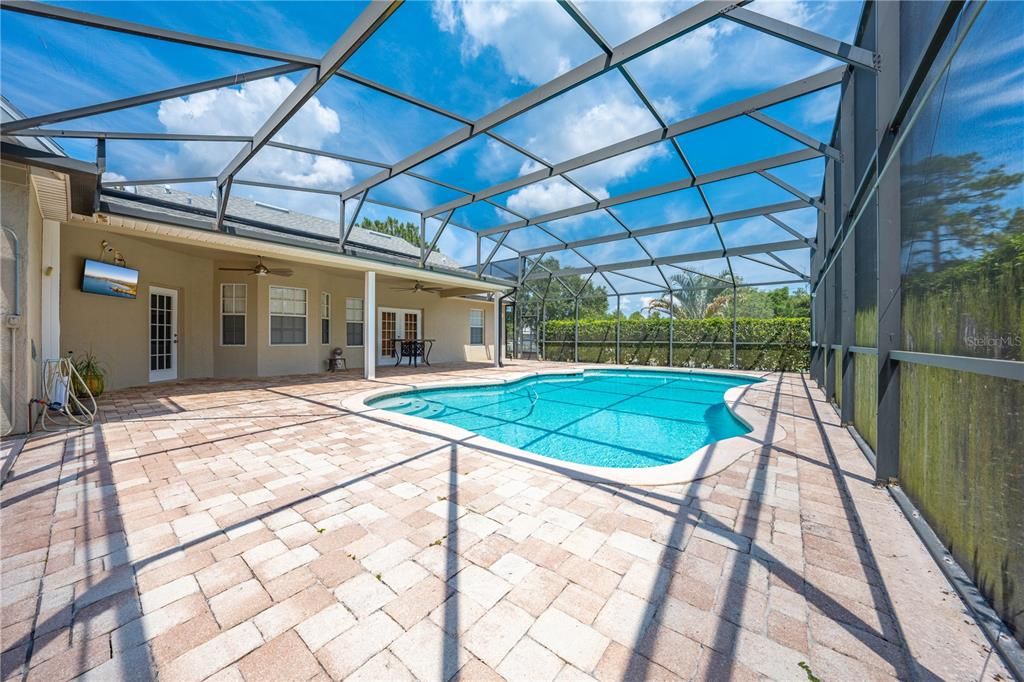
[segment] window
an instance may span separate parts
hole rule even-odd
[[[223,283],[221,287],[221,346],[244,346],[246,342],[246,318],[247,284]]]
[[[321,337],[321,344],[330,344],[330,305],[331,297],[329,293],[323,292],[322,291],[320,301]]]
[[[469,316],[470,337],[469,341],[470,345],[484,345],[484,311],[481,309],[471,309]]]
[[[364,345],[364,315],[363,300],[358,298],[346,298],[346,345],[350,347],[360,347]]]
[[[270,286],[270,345],[306,345],[307,290],[298,288]]]

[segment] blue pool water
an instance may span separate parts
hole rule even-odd
[[[415,390],[370,401],[372,407],[445,422],[524,450],[567,461],[596,466],[630,468],[658,466],[682,460],[702,446],[750,431],[727,409],[722,396],[730,388],[751,383],[756,380],[723,375],[621,370],[588,370],[581,374],[538,376],[502,385]]]

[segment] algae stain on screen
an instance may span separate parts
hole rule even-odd
[[[411,391],[380,398],[369,403],[373,407],[451,424],[508,445],[557,459],[595,466],[622,468],[654,467],[680,461],[705,445],[751,431],[727,407],[722,396],[728,389],[761,381],[757,379],[715,374],[617,370],[588,370],[581,374],[540,376],[500,385],[444,388]]]

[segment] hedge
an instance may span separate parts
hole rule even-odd
[[[810,318],[777,318],[771,319],[737,318],[737,364],[743,370],[807,371],[809,363]],[[729,367],[732,355],[732,321],[724,318],[671,320],[672,352],[672,365],[680,367]],[[621,363],[662,366],[669,365],[670,320],[666,318],[621,319],[620,341]],[[579,324],[579,358],[580,362],[615,363],[616,319],[580,319]],[[574,320],[549,320],[544,324],[543,347],[544,359],[558,361],[572,361],[574,345]]]

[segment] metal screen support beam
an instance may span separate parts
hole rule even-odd
[[[805,237],[796,230],[785,223],[773,215],[769,214],[765,214],[765,217],[793,236],[806,242],[810,245],[814,241]]]
[[[852,424],[854,417],[854,373],[855,355],[848,349],[856,344],[855,331],[856,297],[856,273],[855,242],[851,242],[843,252],[841,267],[839,272],[841,305],[839,310],[841,355],[840,420],[843,424]],[[850,121],[854,120],[852,98],[850,104]],[[836,175],[835,168],[827,168],[826,172],[832,171]],[[844,127],[840,133],[845,137],[847,133]],[[848,173],[849,180],[852,185],[852,173]],[[850,142],[853,142],[852,130],[850,130]],[[850,80],[850,86],[854,87],[854,79]]]
[[[605,264],[591,267],[564,268],[550,273],[555,276],[561,276],[632,269],[658,265],[671,265],[676,263],[695,262],[733,256],[738,256],[808,248],[803,239],[787,241],[741,246],[727,249],[724,253],[721,249],[699,252],[694,252],[685,255],[662,257],[651,260],[646,259]],[[538,279],[546,275],[528,277],[527,279]]]
[[[795,230],[782,223],[771,214],[775,212],[784,212],[808,207],[801,199],[786,202],[699,218],[632,230],[630,233],[617,233],[567,242],[561,244],[520,250],[521,254],[530,256],[600,244],[626,240],[639,237],[649,236],[710,225],[716,222],[726,222],[759,216],[767,218],[780,225],[796,238],[811,242]]]
[[[768,253],[769,257],[776,261],[785,270],[797,276],[806,281],[810,281],[810,277],[789,264],[774,253]]]
[[[351,220],[344,230],[342,241],[340,245],[343,248],[348,241],[355,226],[356,222],[366,200],[366,193],[360,196],[360,197],[352,216]],[[341,200],[343,205],[345,203],[345,199],[342,196]]]
[[[230,181],[316,93],[335,73],[373,34],[401,5],[402,0],[374,0],[352,23],[321,59],[316,69],[307,73],[268,118],[254,136],[251,142],[243,147],[218,175],[217,185],[225,195],[230,191]],[[219,227],[224,215],[219,214],[217,219]],[[351,198],[356,193],[352,193],[342,199]]]
[[[246,135],[227,135],[184,133],[168,133],[84,130],[31,128],[18,131],[16,137],[37,137],[83,139],[111,139],[134,140],[219,142],[250,142],[252,138]]]
[[[219,231],[225,231],[224,226],[224,220],[228,206],[230,192],[231,180],[230,179],[223,185],[218,185],[216,189],[216,211],[214,219],[215,229]]]
[[[842,42],[758,13],[742,8],[737,8],[724,16],[729,19],[741,24],[854,66],[876,71],[879,67],[879,58],[869,50]]]
[[[43,126],[79,118],[89,117],[201,92],[237,85],[248,82],[290,73],[308,68],[300,64],[285,64],[267,68],[245,72],[219,78],[110,101],[7,122],[0,125],[0,134],[7,135],[15,131]]]
[[[834,272],[824,274],[824,284],[821,294],[823,302],[822,307],[823,318],[820,322],[821,328],[821,359],[823,376],[822,386],[827,400],[831,402],[835,387],[835,376],[834,357],[832,347],[835,324],[834,320],[835,310]],[[824,184],[826,193],[834,198],[834,210],[825,214],[823,235],[825,243],[830,243],[834,238],[841,215],[841,201],[840,190],[833,176],[826,174]],[[840,142],[840,151],[851,154],[853,152],[842,147]],[[819,279],[818,285],[823,284]]]
[[[502,194],[602,161],[737,117],[742,116],[754,110],[770,107],[841,83],[848,67],[837,67],[790,83],[764,93],[759,94],[673,124],[665,128],[659,128],[558,163],[550,168],[544,168],[492,186],[474,193],[472,197],[462,197],[434,207],[425,211],[428,216],[433,215],[496,195]]]
[[[835,389],[839,404],[839,415],[841,424],[852,424],[854,416],[854,376],[856,357],[848,349],[855,344],[855,329],[854,324],[856,305],[855,297],[857,261],[854,255],[854,244],[852,241],[843,253],[840,267],[835,273],[837,302],[835,312],[838,322],[840,350],[838,354],[839,385]],[[846,83],[841,94],[836,131],[839,147],[845,151],[850,162],[840,165],[830,162],[826,164],[825,173],[830,178],[833,191],[839,199],[832,207],[838,209],[834,219],[834,225],[841,225],[844,217],[848,212],[854,194],[856,146],[858,134],[864,130],[868,130],[868,136],[873,139],[875,123],[873,111],[870,120],[862,121],[857,118],[857,98],[869,94],[858,90],[859,74],[854,74]],[[864,32],[874,31],[873,26],[866,26]]]
[[[818,210],[824,210],[824,207],[819,198],[812,197],[791,184],[786,182],[777,176],[766,171],[758,171],[758,175],[768,180],[782,189],[811,205]]]
[[[106,140],[98,139],[96,142],[96,164],[98,177],[93,199],[93,213],[100,211],[100,205],[102,181],[102,177],[106,170]]]
[[[16,1],[3,3],[2,9],[91,27],[193,46],[278,61],[316,66],[318,61],[308,57],[176,31],[84,12],[39,2]]]
[[[826,143],[818,140],[790,126],[767,115],[760,111],[755,110],[747,113],[748,116],[794,140],[819,151],[825,155],[837,161],[842,161],[842,156],[837,149]]]
[[[823,359],[820,331],[822,327],[821,297],[813,292],[811,298],[811,330],[810,369],[811,375],[818,387],[822,387],[824,378]],[[826,213],[817,213],[816,238],[823,239],[825,215],[833,213],[834,196],[826,190],[824,194],[827,209]],[[823,252],[819,250],[813,250],[811,262],[812,284],[816,284]]]
[[[668,366],[673,367],[674,324],[674,293],[671,287],[667,290],[669,306],[669,333],[668,356]]]
[[[574,300],[574,357],[574,362],[579,363],[579,297],[577,296]]]
[[[878,180],[876,200],[877,214],[877,346],[878,351],[876,481],[885,483],[898,481],[900,456],[900,365],[891,356],[891,352],[900,350],[902,336],[901,281],[900,253],[902,248],[900,178],[900,159],[897,153],[884,161],[886,169]],[[874,5],[877,50],[885,57],[885,67],[876,80],[876,120],[891,121],[896,111],[900,97],[899,42],[900,18],[899,3],[880,2]],[[877,140],[880,144],[889,131],[880,128]]]
[[[669,182],[579,205],[551,212],[525,220],[519,220],[479,231],[484,235],[498,234],[507,230],[520,229],[538,223],[547,222],[653,197],[720,181],[730,179],[773,168],[797,163],[821,157],[820,153],[809,149],[805,149],[774,156],[715,171],[691,178]],[[633,237],[635,232],[627,236]]]
[[[738,301],[737,292],[737,287],[734,280],[732,287],[732,343],[731,356],[732,354],[731,368],[735,369],[738,367],[737,360],[737,305]]]
[[[541,298],[540,325],[538,332],[539,346],[539,359],[547,360],[546,347],[546,320],[547,309],[546,305],[547,295],[550,289],[550,278],[546,287],[545,292]]]
[[[488,267],[507,237],[509,233],[504,233],[495,243],[493,247],[488,254],[483,263],[479,264],[477,273],[478,277],[482,276],[484,270]]]
[[[885,125],[885,135],[857,186],[852,210],[845,220],[854,225],[868,205],[866,198],[877,189],[878,177],[906,139],[906,132],[911,127],[933,91],[944,80],[938,79],[926,80],[935,64],[942,63],[941,69],[947,68],[986,3],[980,2],[967,4],[962,0],[948,0],[944,11],[933,34],[913,70],[909,80],[898,97],[895,112]],[[821,268],[822,275],[834,266],[841,250],[852,231],[843,229],[841,238],[827,243],[827,252]],[[942,49],[951,35],[955,37],[951,51]],[[922,103],[911,113],[911,108],[918,102]],[[962,9],[964,13],[962,22],[960,16]]]
[[[611,70],[621,64],[638,57],[704,25],[736,8],[737,3],[717,0],[705,0],[615,47],[610,57],[603,53],[539,86],[464,127],[399,161],[389,169],[362,181],[345,191],[346,198],[381,184],[390,178],[442,154],[463,142],[490,131],[503,123]],[[447,208],[427,213],[433,215]]]
[[[346,233],[346,210],[345,201],[339,196],[339,213],[338,236],[338,244],[337,248],[338,252],[343,252]]]
[[[431,241],[425,257],[426,259],[434,251],[438,242],[449,222],[455,210],[449,212],[442,222],[437,232]]]
[[[419,240],[420,254],[419,264],[422,268],[426,261],[427,256],[426,231],[426,218],[421,215],[420,220]]]
[[[615,364],[622,364],[621,359],[621,321],[622,317],[621,304],[621,295],[616,294],[616,307],[615,350]]]

